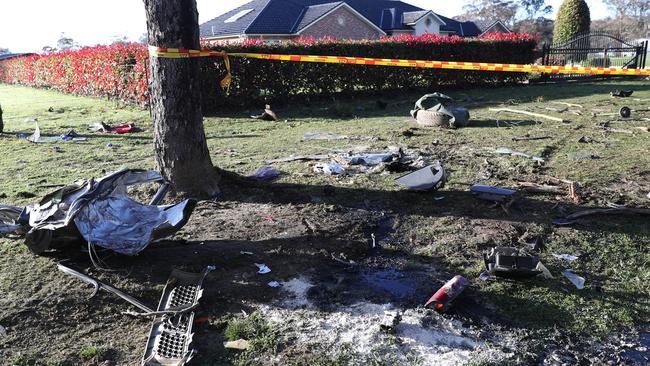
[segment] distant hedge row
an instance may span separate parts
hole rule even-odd
[[[415,89],[433,91],[442,86],[461,86],[510,83],[525,79],[526,74],[423,69],[373,66],[283,62],[231,57],[233,82],[227,97],[220,88],[219,82],[225,74],[224,62],[219,58],[202,58],[203,106],[207,111],[226,106],[240,106],[263,101],[285,101],[300,95],[315,95],[327,97],[340,93],[373,92]],[[0,82],[51,88],[66,93],[114,98],[144,104],[148,101],[147,74],[147,52],[145,44],[118,44],[0,61]],[[281,44],[265,44],[261,41],[250,41],[240,44],[213,48],[230,52],[327,55],[450,61],[473,61],[503,63],[532,63],[537,57],[534,36],[519,34],[489,34],[478,38],[468,38],[427,35],[417,37],[403,36],[371,41],[352,41],[303,39]]]
[[[0,82],[38,87],[49,88],[69,94],[116,98],[127,102],[144,104],[148,102],[147,63],[148,54],[145,46],[140,44],[115,44],[117,45],[91,47],[73,51],[67,51],[15,58],[0,61]]]

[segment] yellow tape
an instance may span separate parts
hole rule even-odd
[[[228,53],[221,51],[174,49],[149,46],[151,55],[164,58],[220,57],[228,58],[227,56],[281,61],[364,65],[423,68],[477,71],[484,71],[538,73],[553,73],[572,74],[650,76],[650,69],[629,69],[568,66],[553,66],[529,64],[509,64],[474,62],[437,61],[369,58],[334,56],[296,55],[245,53]],[[229,70],[229,61],[226,66]],[[231,76],[229,72],[227,78]]]

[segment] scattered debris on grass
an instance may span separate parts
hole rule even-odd
[[[224,348],[231,349],[242,350],[246,350],[250,348],[251,346],[249,340],[240,339],[239,340],[233,341],[228,341],[224,342]]]
[[[185,225],[196,205],[195,201],[189,199],[175,205],[167,206],[156,206],[167,192],[169,185],[158,172],[141,170],[122,169],[97,180],[92,179],[71,184],[47,195],[39,203],[24,207],[24,213],[13,219],[17,224],[21,225],[20,232],[26,232],[25,243],[32,252],[39,255],[49,248],[54,231],[64,229],[73,224],[91,248],[95,245],[128,255],[134,255],[141,251],[152,242],[172,235]],[[161,186],[149,206],[132,200],[127,193],[127,186],[158,182]]]
[[[566,219],[572,220],[591,215],[604,214],[614,215],[623,214],[650,215],[650,209],[646,208],[634,208],[628,207],[621,205],[610,203],[607,208],[602,208],[588,209],[577,212],[571,214],[566,216]]]
[[[576,274],[570,269],[565,269],[567,270],[562,271],[562,273],[570,282],[574,284],[576,288],[580,290],[584,288],[585,280],[584,278],[579,276]]]
[[[329,156],[331,155],[308,155],[304,156],[292,156],[284,158],[273,159],[267,161],[267,164],[272,164],[289,162],[298,161],[310,161],[325,160],[331,157]]]
[[[633,90],[620,90],[618,89],[613,91],[609,94],[613,97],[617,97],[622,98],[630,97],[633,93]]]
[[[533,160],[534,161],[539,163],[543,163],[546,161],[545,159],[540,157],[534,156],[509,148],[505,147],[497,148],[494,152],[498,154],[505,154],[513,156],[518,156]]]
[[[446,179],[446,175],[445,170],[439,162],[436,163],[423,168],[395,179],[395,183],[412,190],[424,191],[427,190],[436,190],[444,186]]]
[[[449,96],[439,93],[433,93],[425,95],[416,101],[414,109],[410,112],[412,117],[417,120],[418,124],[422,126],[428,126],[449,127],[453,128],[466,127],[470,122],[470,115],[467,109],[453,106],[454,100]],[[430,103],[433,105],[427,108],[423,103]]]
[[[571,255],[567,254],[562,254],[552,253],[553,256],[559,259],[562,259],[568,261],[574,261],[578,259],[578,257],[576,256]]]
[[[484,200],[495,202],[505,202],[513,199],[517,191],[515,190],[497,187],[478,184],[474,184],[469,190],[478,198]]]
[[[528,136],[517,137],[513,137],[512,140],[515,141],[527,141],[538,140],[549,139],[552,137],[550,136],[545,136],[547,135],[541,136],[530,136],[526,135]]]
[[[138,132],[140,131],[133,122],[128,122],[121,125],[111,126],[103,122],[99,122],[89,125],[88,130],[92,131],[108,133],[119,134],[124,134]]]
[[[451,307],[452,303],[464,290],[469,285],[469,281],[460,275],[456,275],[442,286],[439,290],[437,290],[434,294],[424,305],[425,307],[430,306],[436,310],[441,311],[446,311]]]
[[[264,110],[261,114],[257,115],[252,115],[251,118],[256,119],[258,119],[268,121],[277,121],[278,119],[277,115],[272,111],[270,105],[266,104]]]
[[[255,263],[255,267],[256,265],[258,268],[258,274],[266,274],[271,272],[271,269],[265,264],[261,264]]]
[[[564,119],[543,114],[536,113],[520,110],[505,108],[490,108],[489,111],[499,113],[506,112],[516,114],[521,114],[533,117],[551,120],[551,121],[562,122],[567,122]]]
[[[314,172],[320,172],[324,173],[328,175],[334,175],[343,174],[345,171],[344,167],[341,164],[337,163],[319,163],[314,166]]]
[[[492,274],[499,277],[512,278],[524,278],[533,277],[539,275],[543,271],[536,269],[540,259],[536,256],[522,253],[516,248],[512,247],[493,247],[490,252],[484,254],[484,262],[488,273]]]
[[[251,179],[261,181],[269,181],[277,178],[280,174],[279,170],[270,166],[266,165],[259,168],[253,173],[248,177]]]

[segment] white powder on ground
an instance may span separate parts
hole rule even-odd
[[[274,305],[263,305],[259,308],[268,321],[284,326],[294,346],[318,352],[327,352],[333,357],[345,345],[361,359],[369,357],[382,360],[396,360],[417,365],[463,365],[471,360],[486,359],[493,361],[507,357],[503,352],[489,347],[482,342],[462,335],[465,331],[460,322],[446,320],[424,309],[408,309],[402,313],[402,319],[393,335],[386,334],[380,330],[379,325],[387,311],[396,311],[393,305],[363,302],[348,306],[343,306],[333,312],[323,312],[315,308],[307,298],[307,292],[312,285],[307,278],[299,277],[282,284],[289,297]],[[437,317],[432,321],[423,321],[432,316]]]

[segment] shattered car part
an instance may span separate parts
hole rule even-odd
[[[25,243],[32,252],[39,254],[48,249],[50,241],[55,231],[61,230],[72,231],[76,230],[87,242],[128,255],[136,254],[145,248],[150,243],[172,235],[185,225],[197,204],[195,200],[186,200],[174,205],[156,206],[170,186],[159,173],[154,171],[123,169],[98,180],[93,179],[71,184],[47,195],[38,203],[24,208],[17,222],[21,226],[20,230],[27,232]],[[150,205],[139,203],[128,196],[126,187],[153,182],[162,184]]]
[[[85,141],[87,138],[80,137],[78,133],[74,130],[70,130],[66,133],[59,136],[42,136],[38,123],[36,122],[35,130],[33,134],[26,137],[27,140],[34,143],[49,143],[56,142],[79,141]]]
[[[0,205],[0,232],[13,232],[21,229],[22,225],[17,222],[21,214],[22,209],[18,207],[6,205]]]
[[[488,273],[501,277],[514,278],[524,278],[537,276],[543,271],[537,268],[539,261],[539,257],[532,255],[520,254],[517,248],[511,247],[495,247],[488,253],[484,253],[484,263]]]
[[[633,90],[618,90],[618,89],[613,91],[609,94],[614,97],[619,97],[623,98],[625,97],[629,97],[633,94]]]
[[[568,269],[562,271],[562,273],[571,283],[575,285],[578,290],[579,288],[579,290],[584,288],[585,280],[583,277],[579,276],[572,271],[574,270]]]
[[[621,107],[619,111],[619,115],[623,118],[629,118],[631,115],[631,110],[629,107],[623,106],[625,107]]]
[[[425,95],[416,101],[414,109],[410,112],[413,118],[422,126],[429,126],[450,127],[455,128],[468,126],[470,118],[469,111],[464,108],[453,108],[454,99],[442,93],[433,93]],[[431,101],[435,104],[428,108],[423,104]]]
[[[505,154],[514,156],[518,156],[530,159],[537,162],[541,162],[541,163],[545,162],[545,159],[540,157],[530,155],[526,153],[522,152],[510,148],[504,147],[502,147],[495,150],[495,153],[501,154]]]
[[[517,192],[516,190],[509,189],[477,184],[475,184],[469,189],[477,198],[489,201],[498,202],[502,202],[512,200]]]
[[[58,270],[62,272],[78,278],[85,282],[94,286],[94,290],[90,297],[94,297],[98,292],[100,288],[112,293],[116,295],[142,310],[148,313],[155,311],[135,298],[110,285],[82,272],[66,266],[59,262],[57,265]]]
[[[266,165],[259,168],[247,178],[259,181],[269,181],[274,179],[278,177],[280,173],[277,169],[267,165]]]
[[[145,313],[126,313],[131,315],[148,316],[154,316],[142,363],[145,366],[164,365],[182,366],[192,358],[197,351],[189,348],[193,337],[192,328],[194,317],[194,311],[203,293],[202,282],[210,271],[214,270],[214,266],[209,266],[200,273],[191,273],[178,270],[173,270],[166,284],[158,306],[155,311],[138,300],[114,287],[82,272],[71,268],[59,263],[56,268],[65,273],[74,276],[95,287],[92,297],[102,288],[116,295],[142,310]]]
[[[460,275],[456,275],[444,285],[425,303],[425,307],[432,305],[435,310],[442,311],[446,311],[450,307],[452,302],[462,293],[469,283],[467,279]]]
[[[395,183],[412,190],[417,190],[421,191],[433,189],[438,189],[444,186],[446,179],[446,171],[438,161],[436,163],[423,168],[395,179]]]
[[[379,327],[381,331],[386,333],[393,334],[396,332],[398,326],[402,319],[400,312],[386,311],[381,321],[380,322]]]
[[[178,313],[172,316],[164,314],[170,310],[181,309],[195,309],[203,293],[202,285],[205,278],[210,271],[214,270],[214,267],[210,266],[200,273],[192,273],[176,270],[172,272],[163,291],[157,310],[158,315],[154,318],[142,362],[142,366],[151,366],[168,365],[181,366],[186,364],[196,354],[196,350],[189,348],[193,337],[192,328],[195,313],[190,311]]]
[[[315,165],[313,170],[318,173],[322,172],[328,175],[334,175],[343,174],[345,171],[345,169],[341,164],[337,163],[320,163]]]

